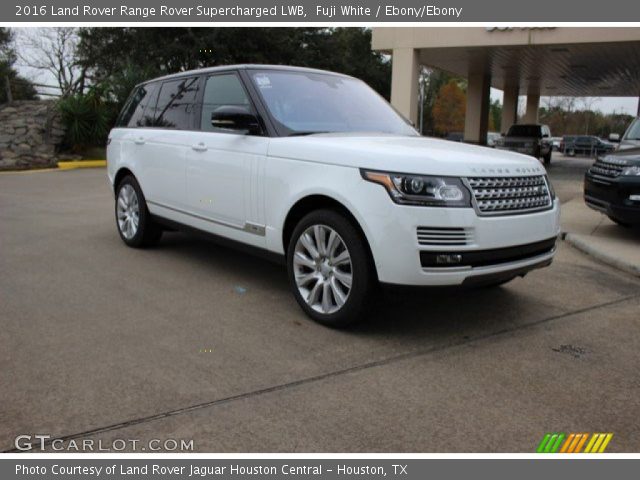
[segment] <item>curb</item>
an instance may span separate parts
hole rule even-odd
[[[610,266],[623,271],[632,275],[640,277],[640,267],[623,261],[616,257],[603,252],[600,250],[590,245],[589,242],[585,242],[579,235],[568,233],[564,233],[564,240],[571,245],[582,252]]]
[[[0,170],[0,175],[10,175],[29,174],[45,172],[50,172],[64,170],[70,170],[84,168],[106,168],[106,160],[75,160],[73,161],[58,161],[56,167],[12,170]]]
[[[76,169],[83,168],[101,168],[106,167],[106,160],[81,160],[77,161],[59,161],[57,164],[59,169],[66,170]]]

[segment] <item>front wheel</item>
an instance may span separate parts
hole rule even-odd
[[[551,150],[543,157],[544,163],[544,164],[548,165],[551,164],[552,151]]]
[[[336,212],[329,210],[319,210],[308,214],[295,227],[288,246],[287,255],[287,263],[290,282],[296,300],[308,316],[319,323],[332,327],[343,327],[363,318],[369,306],[376,283],[373,267],[366,241],[361,234],[348,219]]]

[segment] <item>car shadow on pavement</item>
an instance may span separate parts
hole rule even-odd
[[[485,288],[442,287],[401,289],[381,287],[374,297],[374,303],[369,310],[369,317],[346,329],[333,331],[338,334],[362,336],[387,336],[416,338],[422,336],[440,336],[462,338],[489,330],[494,332],[511,329],[515,325],[537,320],[545,313],[557,313],[553,307],[536,305],[531,298],[508,286]],[[266,290],[283,298],[279,305],[296,315],[296,322],[311,322],[299,308],[290,290],[285,264],[221,244],[208,238],[197,235],[168,232],[158,247],[165,255],[169,252],[187,261],[193,260],[203,269],[210,269],[223,278],[246,278],[240,283],[251,285],[251,289]],[[524,281],[516,278],[513,283]],[[531,310],[536,312],[532,319]]]

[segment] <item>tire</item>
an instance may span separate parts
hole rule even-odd
[[[545,166],[546,165],[550,165],[551,163],[552,152],[551,149],[543,158]]]
[[[149,247],[157,244],[162,236],[163,231],[161,227],[154,223],[148,210],[144,195],[136,179],[131,175],[127,175],[121,180],[116,189],[115,206],[115,211],[116,227],[121,238],[127,246],[135,248]]]
[[[363,319],[371,302],[377,282],[367,243],[358,229],[344,216],[332,210],[318,210],[310,213],[301,219],[294,229],[287,248],[287,265],[290,284],[294,295],[301,308],[310,318],[323,325],[335,328],[341,328]]]

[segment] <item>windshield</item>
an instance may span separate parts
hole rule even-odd
[[[540,137],[541,133],[540,127],[535,125],[514,125],[509,129],[508,136],[533,137]]]
[[[625,140],[640,140],[640,119],[636,119],[629,128],[625,135]]]
[[[349,77],[311,72],[266,70],[262,71],[250,71],[251,78],[282,133],[286,135],[299,135],[315,133],[340,132],[377,132],[404,135],[417,135],[414,129],[381,97],[363,82]]]

